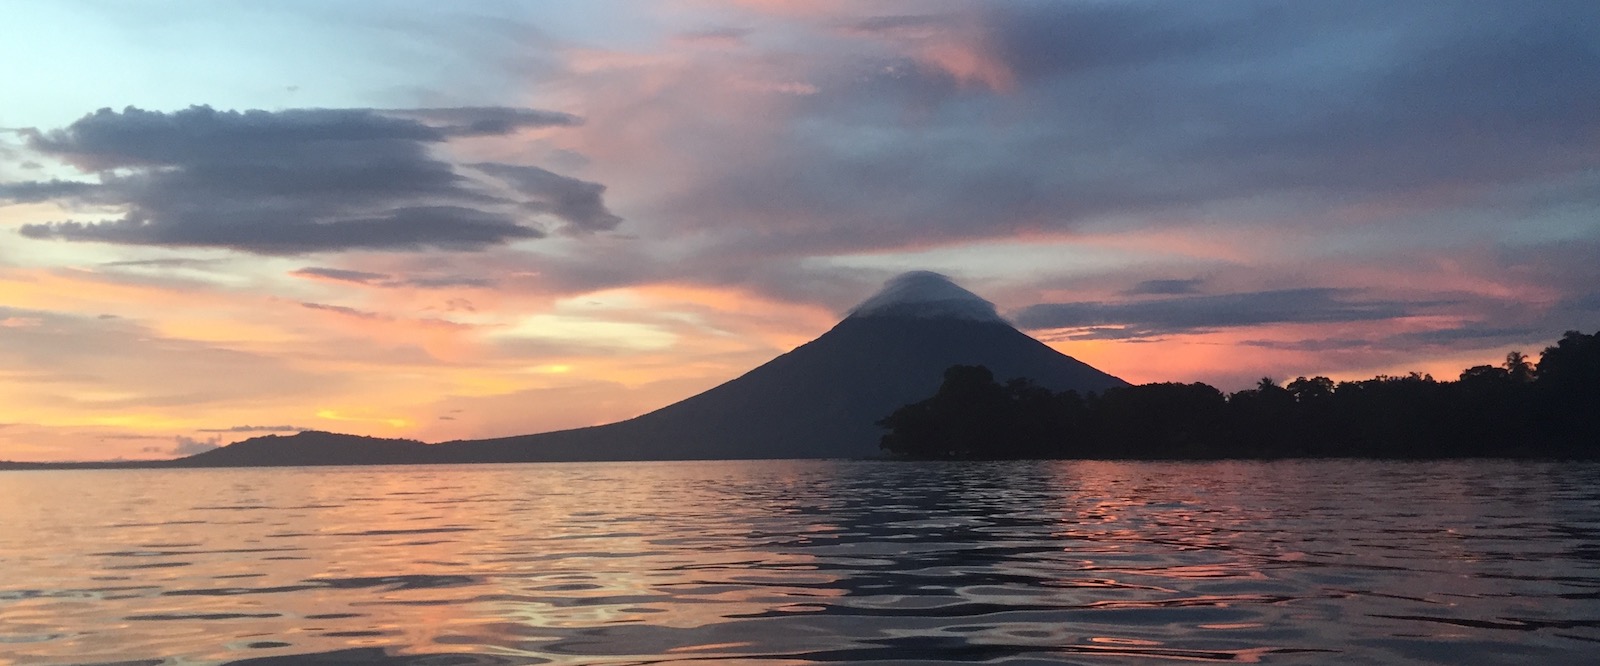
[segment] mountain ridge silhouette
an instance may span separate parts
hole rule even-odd
[[[1016,329],[998,315],[992,304],[939,274],[919,271],[896,276],[825,334],[716,387],[640,416],[608,424],[536,434],[432,444],[314,432],[285,437],[257,437],[167,463],[171,466],[253,466],[643,460],[827,458],[876,458],[882,430],[875,424],[898,407],[927,397],[939,387],[945,370],[954,364],[985,365],[1002,377],[1024,377],[1053,390],[1099,391],[1128,383],[1061,353]]]

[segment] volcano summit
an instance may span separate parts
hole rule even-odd
[[[998,314],[993,304],[936,273],[912,271],[889,280],[882,290],[853,308],[847,317],[827,333],[734,379],[692,397],[635,418],[610,424],[562,431],[485,440],[455,441],[406,450],[402,460],[368,460],[364,462],[478,462],[875,457],[882,431],[874,424],[898,407],[933,395],[950,365],[986,365],[999,378],[1025,377],[1051,390],[1100,391],[1127,383],[1055,350],[1015,329]],[[317,460],[263,461],[277,446],[243,447],[243,442],[184,460],[196,465],[331,464]],[[296,451],[316,450],[315,445],[291,447]],[[333,464],[351,464],[349,453]]]

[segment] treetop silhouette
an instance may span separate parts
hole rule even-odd
[[[892,455],[909,458],[1260,458],[1349,456],[1399,458],[1482,457],[1600,457],[1600,337],[1570,330],[1554,345],[1543,350],[1536,365],[1522,352],[1510,352],[1501,365],[1468,367],[1453,383],[1417,373],[1337,383],[1326,377],[1300,377],[1283,385],[1264,377],[1254,387],[1228,395],[1206,384],[1160,383],[1111,388],[1099,393],[1051,392],[1019,379],[1001,384],[982,366],[952,366],[934,397],[895,410],[878,424],[887,430],[880,447]]]

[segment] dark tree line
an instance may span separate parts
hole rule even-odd
[[[1326,377],[1298,378],[1282,386],[1264,377],[1256,387],[1228,395],[1206,384],[1157,383],[1111,389],[1101,393],[1053,392],[1018,378],[1000,384],[984,366],[953,366],[946,371],[943,384],[932,398],[900,408],[878,423],[889,431],[879,445],[892,456],[929,459],[1063,458],[1202,458],[1367,457],[1396,458],[1491,457],[1600,457],[1600,337],[1570,330],[1558,343],[1544,350],[1536,364],[1520,352],[1511,352],[1502,365],[1468,367],[1455,382],[1418,374],[1335,383]]]

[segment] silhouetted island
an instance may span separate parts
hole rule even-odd
[[[1556,345],[1544,349],[1536,366],[1522,352],[1509,353],[1503,365],[1468,367],[1455,382],[1418,374],[1337,383],[1325,377],[1299,378],[1282,386],[1264,377],[1255,388],[1228,394],[1203,383],[1160,383],[1113,388],[1100,393],[1049,390],[1022,378],[1000,383],[988,368],[963,364],[947,369],[940,389],[928,399],[899,408],[879,423],[889,430],[880,445],[890,455],[916,459],[1006,459],[1010,458],[1195,459],[1226,458],[1355,457],[1396,458],[1517,457],[1600,458],[1600,337],[1570,330]]]

